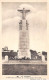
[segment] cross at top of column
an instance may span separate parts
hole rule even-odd
[[[22,13],[22,19],[25,19],[26,17],[26,13],[30,12],[30,10],[26,10],[24,7],[22,10],[20,9],[17,10]]]

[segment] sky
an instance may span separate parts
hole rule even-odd
[[[2,47],[9,46],[7,47],[11,50],[17,51],[19,48],[19,23],[21,19],[22,16],[20,12],[16,11],[19,9],[23,9],[23,8],[31,10],[30,11],[30,12],[26,14],[26,20],[28,21],[29,25],[29,48],[33,50],[35,50],[39,52],[40,51],[47,51],[47,3],[45,2],[25,2],[27,3],[23,2],[3,2],[2,5],[2,41],[3,39],[2,44],[3,44]]]

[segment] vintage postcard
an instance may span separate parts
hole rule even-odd
[[[0,55],[0,79],[4,79],[8,80],[9,79],[14,80],[21,79],[38,80],[47,80],[49,79],[48,74],[49,76],[49,69],[48,71],[49,64],[48,66],[49,59],[48,48],[49,50],[48,38],[49,32],[48,34],[49,27],[48,20],[49,22],[48,18],[49,20],[48,12],[49,14],[48,7],[49,9],[48,4],[49,6],[48,1],[44,0],[23,0],[25,1],[19,0],[10,0],[12,1],[8,0],[7,1],[5,0],[1,0],[0,3],[0,13],[1,11],[0,20],[1,24],[0,25],[0,30],[1,34],[0,36],[1,40]]]

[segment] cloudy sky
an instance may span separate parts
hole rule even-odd
[[[21,19],[21,13],[18,12],[17,9],[22,9],[23,8],[30,9],[30,11],[26,16],[27,21],[28,19],[29,27],[29,37],[30,45],[30,49],[38,51],[47,51],[47,43],[46,45],[47,39],[47,3],[45,2],[36,2],[28,3],[30,2],[26,3],[20,2],[22,3],[16,2],[3,2],[2,5],[2,35],[3,43],[3,47],[6,46],[8,46],[9,49],[12,49],[16,51],[19,49],[19,22]]]

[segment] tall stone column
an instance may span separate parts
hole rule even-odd
[[[19,49],[18,58],[22,59],[23,58],[25,57],[27,60],[27,58],[31,59],[31,56],[29,48],[29,32],[28,23],[24,15],[23,16],[21,21],[20,19],[19,28]],[[25,11],[22,13],[25,14]],[[24,10],[23,8],[22,12]]]

